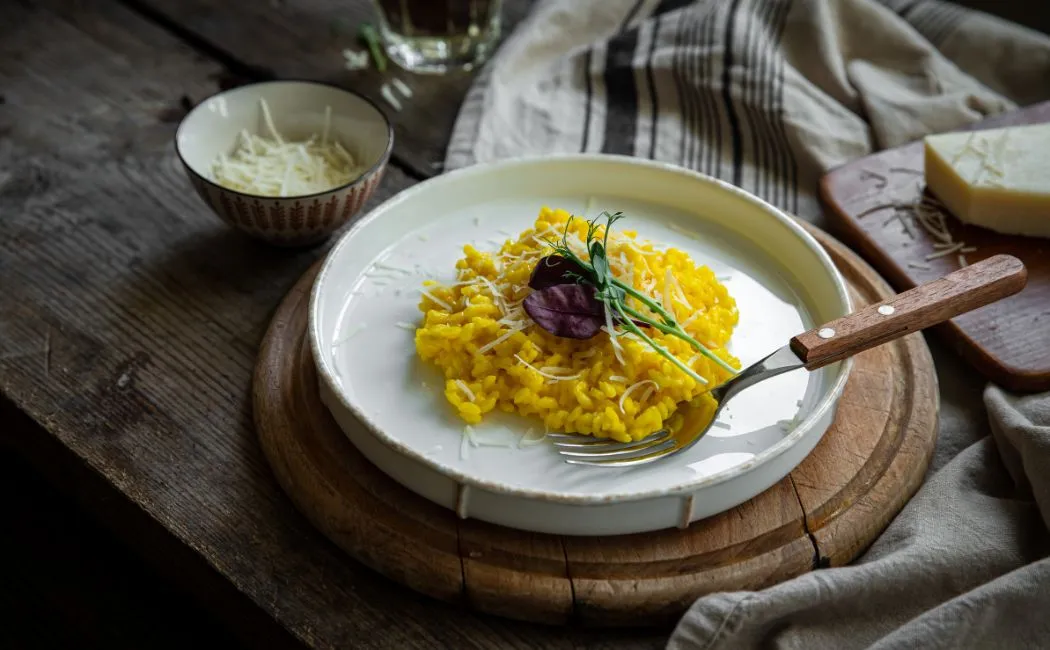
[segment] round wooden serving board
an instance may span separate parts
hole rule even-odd
[[[372,466],[345,437],[318,398],[317,378],[306,335],[309,293],[317,266],[300,280],[277,310],[261,348],[253,386],[254,415],[260,441],[281,486],[312,523],[342,549],[379,572],[422,593],[493,614],[534,621],[618,626],[664,624],[674,621],[698,596],[718,591],[759,589],[817,568],[849,563],[876,538],[919,486],[933,450],[937,425],[937,384],[930,354],[919,333],[857,356],[835,422],[809,457],[784,480],[744,505],[684,528],[638,535],[592,538],[535,534],[457,518],[454,513],[417,496]],[[853,288],[857,306],[893,295],[888,286],[860,259],[826,234],[810,229],[826,247]]]

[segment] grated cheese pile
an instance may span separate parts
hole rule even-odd
[[[321,135],[313,135],[305,141],[288,141],[276,131],[266,100],[261,100],[261,109],[270,138],[241,131],[237,149],[230,155],[220,154],[213,163],[211,172],[213,181],[224,187],[253,195],[283,197],[308,195],[327,191],[348,183],[359,177],[364,170],[338,141],[329,138],[331,109],[326,106],[324,127]]]
[[[858,214],[858,219],[886,209],[893,209],[891,216],[882,223],[884,228],[896,223],[900,224],[908,238],[913,240],[917,239],[916,225],[932,239],[934,251],[926,255],[922,261],[908,261],[908,267],[921,270],[931,270],[930,261],[954,255],[959,267],[968,266],[966,255],[977,252],[977,248],[955,240],[948,226],[948,214],[943,203],[937,199],[924,193],[922,185],[917,183],[916,190],[918,198],[913,202],[905,203],[878,204]],[[862,170],[863,176],[879,179],[880,184],[876,189],[883,189],[888,182],[885,176],[869,170]]]
[[[678,404],[698,397],[696,413],[710,419],[715,407],[704,386],[662,357],[647,344],[614,326],[587,340],[559,339],[534,324],[521,305],[531,291],[527,284],[537,261],[551,252],[547,241],[560,239],[569,218],[567,211],[544,208],[531,229],[505,241],[496,253],[481,252],[471,245],[464,246],[464,257],[457,262],[457,282],[444,286],[429,280],[421,290],[424,321],[415,336],[416,354],[444,371],[446,400],[467,424],[478,424],[486,414],[496,409],[542,420],[545,430],[586,434],[623,441],[643,438],[664,425],[674,428],[683,424]],[[688,333],[735,367],[740,365],[725,348],[739,317],[734,300],[708,267],[698,265],[678,249],[657,250],[651,243],[637,240],[635,232],[624,230],[612,233],[607,250],[611,269],[619,279],[663,303]],[[728,373],[680,339],[650,329],[649,334],[713,386],[728,377]],[[570,227],[568,244],[585,260],[586,222],[577,218]],[[631,298],[632,307],[645,309]]]

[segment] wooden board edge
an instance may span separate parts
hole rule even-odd
[[[468,533],[473,522],[458,522],[456,528],[455,571],[438,570],[422,561],[422,576],[407,576],[404,567],[392,566],[388,558],[371,556],[366,542],[334,527],[317,504],[304,503],[295,497],[294,474],[310,468],[288,466],[259,422],[266,415],[259,406],[260,398],[275,380],[260,364],[253,380],[253,413],[263,449],[283,489],[310,521],[341,548],[381,573],[416,590],[447,601],[458,602],[479,611],[516,619],[552,623],[578,622],[593,626],[642,625],[666,625],[678,616],[697,598],[716,591],[741,588],[739,581],[729,580],[743,563],[751,569],[750,588],[760,589],[816,568],[822,534],[831,532],[833,521],[814,533],[806,529],[808,513],[800,509],[801,535],[782,546],[739,563],[690,570],[687,562],[679,574],[646,575],[645,566],[624,565],[628,570],[623,579],[589,578],[579,565],[574,566],[563,546],[564,557],[559,559],[551,539],[567,540],[550,536],[538,542],[546,547],[534,556],[511,557],[501,545]],[[278,309],[260,351],[260,359],[275,352],[271,338],[279,326],[277,314],[297,306],[294,296],[298,291],[300,304],[317,270],[307,272]],[[847,252],[857,264],[875,274],[866,263],[830,237],[809,225],[805,227],[823,243]],[[431,571],[459,576],[437,592],[423,578]],[[848,561],[863,549],[864,539],[832,554],[833,561]],[[548,595],[539,606],[528,598],[538,589]],[[887,509],[893,517],[913,490]],[[378,508],[389,508],[389,504],[364,490]],[[522,575],[511,584],[502,573],[508,569]],[[918,487],[928,459],[927,455],[921,471],[913,472]],[[848,518],[842,518],[839,525],[846,525]]]
[[[563,540],[560,536],[522,532],[513,539],[508,539],[501,529],[495,529],[476,520],[459,520],[460,550],[463,566],[466,601],[474,608],[481,612],[519,620],[552,624],[565,624],[575,620],[574,586],[569,574]]]
[[[901,434],[902,438],[887,467],[881,468],[873,484],[851,505],[866,504],[863,508],[850,507],[819,520],[814,512],[807,512],[807,529],[817,544],[820,566],[840,566],[849,563],[870,546],[920,487],[933,454],[938,431],[939,385],[931,353],[921,334],[915,333],[894,343],[900,352],[898,358],[905,362],[906,380],[910,385],[912,395],[904,411],[909,417]],[[817,240],[834,256],[849,260],[848,266],[856,276],[852,281],[854,285],[866,284],[874,294],[888,297],[895,292],[872,267],[838,240],[812,227]],[[879,505],[872,502],[872,494],[894,477],[893,499]],[[907,464],[908,457],[920,459],[918,463]],[[873,519],[868,517],[871,513],[878,513]]]
[[[851,174],[856,167],[863,166],[863,162],[886,152],[880,152],[847,163],[829,171],[822,176],[818,185],[818,197],[823,210],[837,234],[841,235],[869,266],[873,267],[881,260],[879,267],[882,276],[898,291],[905,291],[918,285],[892,255],[886,254],[868,237],[855,218],[840,209],[840,202],[832,188],[832,181],[839,175]],[[955,321],[951,320],[941,325],[931,328],[932,332],[943,339],[951,348],[988,380],[1010,391],[1030,393],[1050,390],[1050,372],[1017,366],[1001,361],[989,353],[962,329]],[[911,147],[916,147],[918,143],[910,143],[890,151],[898,151]]]
[[[299,477],[310,476],[323,482],[325,478],[314,475],[310,467],[292,467],[293,463],[302,465],[309,454],[296,440],[279,441],[272,434],[277,428],[262,421],[271,414],[266,398],[280,381],[266,364],[261,362],[256,365],[252,384],[253,419],[262,450],[281,488],[310,523],[343,550],[378,572],[400,583],[443,601],[457,603],[462,602],[464,592],[462,559],[458,552],[458,536],[451,544],[456,550],[455,554],[424,558],[406,554],[396,561],[385,553],[378,553],[362,528],[342,519],[347,513],[341,508],[335,487],[324,483],[317,492],[328,497],[319,501],[311,501],[300,498]],[[310,286],[320,267],[319,262],[305,273],[277,308],[260,349],[259,359],[264,360],[276,353],[296,354],[294,350],[273,349],[283,344],[271,329],[287,326],[280,316],[293,313],[308,297]],[[417,542],[406,531],[377,528],[378,522],[370,521],[371,534],[381,533],[389,543],[400,543],[408,546]],[[358,489],[359,498],[372,499],[375,507],[381,509],[386,507],[365,490]],[[299,349],[299,354],[307,354],[308,350]]]
[[[684,571],[679,575],[645,580],[645,592],[637,588],[638,579],[613,580],[573,577],[574,592],[578,622],[586,626],[620,627],[643,625],[661,627],[672,625],[698,598],[718,592],[746,589],[760,590],[808,572],[814,568],[814,552],[812,542],[803,535],[784,546],[741,563],[690,572]],[[744,586],[734,577],[744,567],[753,578]]]

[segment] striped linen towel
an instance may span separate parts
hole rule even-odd
[[[478,77],[461,110],[445,162],[447,169],[512,157],[560,152],[605,152],[645,157],[686,166],[733,183],[806,220],[822,222],[815,192],[821,174],[856,157],[1050,97],[1050,40],[1039,33],[937,0],[541,0]],[[762,591],[713,594],[699,599],[682,619],[667,644],[672,649],[800,648],[827,650],[858,648],[1050,648],[1050,472],[1050,394],[1015,397],[974,377],[951,352],[931,341],[941,388],[940,435],[929,475],[922,488],[872,547],[851,566],[818,570]],[[1033,12],[1046,0],[1030,0]]]
[[[479,77],[461,109],[446,158],[446,169],[524,155],[573,152],[600,152],[633,155],[682,165],[733,183],[786,210],[820,222],[815,188],[826,170],[878,149],[891,147],[1050,96],[1050,41],[1044,36],[990,16],[935,0],[542,0]]]

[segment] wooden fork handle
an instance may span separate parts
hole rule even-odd
[[[813,370],[916,331],[935,325],[1021,291],[1027,282],[1027,270],[1021,261],[1010,255],[996,255],[897,295],[886,301],[870,305],[846,316],[794,337],[790,343],[791,348],[809,370]]]

